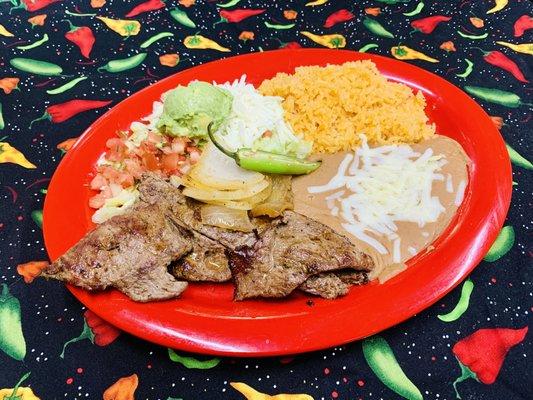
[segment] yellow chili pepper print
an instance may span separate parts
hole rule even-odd
[[[330,0],[316,0],[305,4],[305,6],[317,6],[322,5],[328,2]]]
[[[28,169],[33,169],[37,167],[34,164],[27,160],[25,156],[19,151],[6,142],[0,142],[0,163],[13,163],[21,166]]]
[[[15,396],[11,397],[13,393],[14,389],[0,389],[0,399],[8,399],[12,398],[15,400],[41,400],[33,392],[31,388],[27,387],[18,387]]]
[[[346,40],[344,36],[339,34],[317,35],[307,31],[301,31],[300,33],[308,38],[313,41],[321,45],[332,49],[337,48],[344,48],[346,45]]]
[[[517,52],[527,54],[529,55],[533,55],[533,43],[514,44],[502,41],[497,41],[496,43],[509,48]]]
[[[8,388],[0,389],[0,400],[40,400],[40,398],[36,396],[33,392],[31,388],[27,387],[23,387],[19,386],[30,376],[30,371],[21,377],[21,379],[17,383],[14,388]]]
[[[140,31],[141,25],[138,21],[134,20],[119,20],[105,17],[97,16],[96,18],[103,22],[107,26],[112,30],[119,34],[119,35],[127,37],[137,35]]]
[[[240,382],[230,382],[231,386],[245,396],[246,400],[315,400],[310,395],[304,394],[280,394],[271,396],[257,391],[244,383]]]
[[[403,60],[414,60],[418,59],[434,63],[440,62],[438,60],[430,57],[422,53],[412,49],[406,46],[395,46],[391,48],[391,53],[396,59]]]
[[[217,50],[223,52],[228,52],[232,51],[228,48],[220,46],[218,43],[201,35],[195,35],[191,36],[187,36],[183,42],[186,47],[190,49],[210,49]]]
[[[507,0],[495,0],[495,6],[487,11],[487,14],[489,14],[497,12],[503,9],[508,5],[509,1]]]
[[[0,35],[8,37],[13,37],[14,35],[10,32],[1,24],[0,25]]]

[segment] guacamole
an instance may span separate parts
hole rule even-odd
[[[206,82],[191,82],[188,86],[180,86],[168,93],[165,98],[164,102],[163,113],[157,124],[157,128],[162,132],[168,135],[172,136],[207,137],[207,125],[213,121],[215,130],[229,115],[232,108],[233,97],[227,90],[216,87]]]

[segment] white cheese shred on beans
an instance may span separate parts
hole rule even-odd
[[[397,234],[397,222],[414,222],[420,227],[436,221],[441,213],[445,210],[438,197],[432,195],[433,181],[443,181],[447,178],[438,172],[447,161],[443,155],[435,155],[430,147],[420,154],[407,145],[392,145],[370,148],[365,135],[360,135],[362,145],[352,154],[348,154],[340,164],[337,173],[327,184],[320,186],[312,186],[308,188],[309,193],[321,193],[335,190],[336,192],[327,197],[327,206],[333,214],[338,214],[343,220],[343,228],[360,240],[368,244],[381,254],[388,254],[387,248],[375,237],[384,237],[393,242],[393,261],[399,263],[401,259],[401,240]]]

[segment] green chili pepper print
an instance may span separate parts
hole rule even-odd
[[[47,94],[54,95],[63,93],[67,91],[75,86],[80,82],[87,79],[87,77],[86,76],[83,76],[76,78],[54,89],[50,89],[46,91]]]
[[[39,60],[32,59],[28,58],[14,58],[10,60],[11,66],[21,71],[30,73],[31,74],[47,76],[60,76],[63,71],[59,65]]]
[[[264,24],[267,28],[278,30],[285,30],[292,29],[295,25],[294,23],[288,24],[273,24],[267,21],[265,21]]]
[[[147,55],[147,53],[141,53],[127,58],[109,61],[107,64],[97,69],[99,72],[106,71],[112,73],[117,73],[125,71],[136,67],[143,62]]]
[[[230,0],[229,2],[225,3],[221,3],[217,4],[218,7],[223,8],[229,8],[234,6],[238,4],[241,0]]]
[[[363,25],[371,32],[380,37],[393,38],[395,37],[392,33],[387,30],[377,21],[371,18],[367,17],[363,20]]]
[[[509,252],[509,250],[513,247],[515,239],[515,234],[513,226],[504,226],[498,235],[496,239],[483,259],[484,261],[491,262],[495,262]]]
[[[533,103],[526,103],[522,102],[520,97],[512,92],[504,91],[499,89],[489,88],[474,86],[464,86],[465,91],[473,96],[485,101],[501,105],[506,107],[513,108],[517,108],[523,105],[533,106]]]
[[[376,0],[382,3],[388,4],[389,5],[393,5],[401,3],[407,3],[411,0]]]
[[[169,32],[162,32],[160,33],[155,35],[151,37],[142,43],[140,46],[143,49],[148,47],[154,43],[164,38],[169,37],[173,37],[174,35],[173,33]]]
[[[170,13],[171,17],[177,22],[182,25],[191,28],[195,28],[196,26],[195,22],[190,19],[186,12],[181,10],[177,8],[176,8],[170,11]]]
[[[378,45],[373,43],[368,43],[370,44],[365,45],[358,50],[358,51],[363,53],[374,48],[380,47]]]
[[[0,102],[0,130],[3,130],[5,127],[5,122],[3,116],[2,108],[2,104]]]
[[[78,13],[72,12],[66,9],[65,14],[72,16],[83,17],[93,17],[97,15],[98,14],[90,13]]]
[[[465,58],[465,62],[467,63],[467,66],[464,72],[459,74],[456,74],[457,77],[464,78],[468,77],[472,72],[473,71],[474,63],[468,59]]]
[[[446,314],[439,315],[437,316],[441,321],[446,322],[451,322],[455,321],[461,317],[465,313],[469,306],[470,297],[474,287],[473,283],[469,278],[462,286],[460,298],[457,304],[452,311]]]
[[[404,373],[397,361],[392,350],[386,341],[381,336],[375,336],[365,339],[362,343],[363,354],[366,360],[371,369],[382,382],[393,391],[403,397],[409,400],[422,400],[423,397],[420,391],[409,379]]]
[[[417,15],[424,9],[425,5],[423,2],[419,2],[413,11],[405,13],[402,14],[405,16],[413,16]]]
[[[85,319],[84,320],[84,325],[82,331],[80,335],[72,339],[71,339],[64,343],[62,351],[60,355],[60,358],[64,359],[65,353],[66,348],[71,344],[79,341],[87,339],[91,341],[91,343],[94,343],[94,333],[92,332]]]
[[[192,357],[181,356],[176,353],[173,349],[168,348],[168,354],[171,361],[176,362],[181,364],[185,367],[189,369],[210,369],[216,367],[220,363],[221,359],[219,358],[213,358],[209,360],[203,361],[197,359]]]
[[[460,31],[457,31],[460,36],[464,38],[472,39],[473,40],[480,40],[484,39],[488,37],[488,33],[486,33],[479,35],[474,35],[466,34]]]
[[[43,218],[43,214],[42,210],[34,210],[33,212],[32,210],[31,216],[32,220],[40,227],[38,228],[42,228]]]
[[[24,359],[26,354],[26,344],[22,330],[20,301],[10,293],[8,286],[4,282],[0,296],[0,349],[8,355],[13,358],[20,361]]]
[[[45,33],[41,39],[36,41],[36,42],[26,45],[22,46],[17,46],[16,48],[24,51],[32,49],[40,46],[50,40],[48,34]]]
[[[513,164],[529,170],[533,170],[533,164],[528,160],[511,147],[510,145],[506,144],[506,146],[510,159]]]

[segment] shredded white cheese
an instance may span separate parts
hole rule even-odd
[[[360,135],[362,143],[360,148],[353,154],[348,154],[339,166],[337,174],[325,185],[308,187],[309,193],[320,193],[335,190],[339,190],[327,197],[327,206],[334,214],[338,214],[345,221],[342,225],[348,232],[373,247],[381,254],[388,254],[387,248],[375,237],[384,237],[393,242],[393,262],[401,262],[401,240],[397,234],[397,222],[412,222],[421,227],[428,223],[435,222],[444,209],[438,197],[432,195],[433,182],[446,180],[445,176],[438,172],[447,161],[443,155],[434,155],[431,147],[422,154],[417,153],[409,145],[390,145],[373,148],[369,148],[365,135]]]

